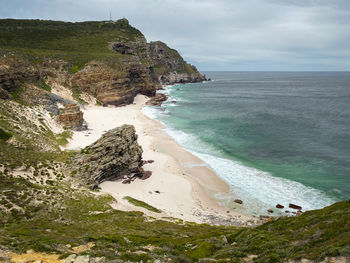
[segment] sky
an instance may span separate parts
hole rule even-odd
[[[139,29],[146,37],[148,41],[161,40],[177,50],[189,63],[196,65],[202,71],[214,70],[255,71],[346,71],[350,70],[350,0],[73,0],[0,0],[0,18],[44,19],[70,21],[108,20],[111,11],[113,20],[125,17],[129,20],[130,24]]]

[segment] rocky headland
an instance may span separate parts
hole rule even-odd
[[[185,62],[178,52],[159,41],[147,43],[145,36],[129,24],[128,20],[84,22],[75,23],[54,21],[2,19],[0,23],[0,256],[0,262],[39,262],[43,263],[62,262],[291,262],[349,262],[350,240],[350,201],[343,201],[322,209],[284,217],[252,218],[220,206],[210,198],[214,193],[227,191],[227,186],[204,163],[179,146],[164,133],[160,124],[142,114],[141,109],[146,105],[160,105],[167,96],[155,93],[162,85],[202,81],[206,79],[195,67]],[[298,205],[290,204],[290,208],[301,209]],[[244,206],[245,202],[237,201],[237,206]]]

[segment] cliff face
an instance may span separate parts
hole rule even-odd
[[[147,44],[147,48],[150,60],[151,66],[151,74],[156,81],[163,84],[185,83],[188,82],[198,82],[206,80],[205,76],[199,73],[195,66],[188,64],[184,60],[176,50],[170,48],[163,42],[158,41]]]
[[[114,22],[94,22],[70,23],[51,21],[29,20],[0,20],[0,78],[0,98],[8,99],[30,84],[38,87],[38,82],[64,86],[72,90],[72,95],[77,92],[90,94],[104,105],[123,105],[132,103],[135,96],[141,94],[152,97],[161,84],[168,84],[203,81],[205,77],[199,73],[195,67],[186,63],[176,50],[170,48],[162,42],[155,42],[147,43],[146,39],[142,33],[131,26],[125,18]],[[80,103],[84,100],[75,99]]]

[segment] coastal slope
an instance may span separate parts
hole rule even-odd
[[[3,99],[19,95],[32,84],[37,87],[42,87],[46,88],[54,86],[58,89],[63,86],[69,88],[73,97],[82,104],[88,102],[82,97],[82,93],[86,93],[95,98],[97,103],[108,105],[123,105],[132,103],[134,98],[138,94],[149,96],[154,96],[157,89],[163,84],[205,81],[205,76],[201,75],[195,67],[185,62],[176,50],[171,49],[162,42],[155,42],[147,43],[145,36],[138,30],[130,25],[127,19],[121,19],[117,21],[82,22],[78,23],[37,20],[24,20],[2,19],[0,23],[0,93]]]
[[[86,263],[101,262],[245,262],[348,262],[350,254],[350,201],[340,202],[320,210],[309,211],[295,217],[263,218],[259,223],[227,209],[223,210],[209,198],[215,191],[226,192],[227,186],[214,175],[202,161],[188,153],[166,135],[159,123],[144,116],[141,111],[149,97],[153,97],[159,85],[177,82],[200,81],[206,78],[183,60],[178,53],[160,42],[148,44],[141,32],[130,26],[126,18],[115,22],[107,21],[74,23],[33,20],[0,20],[0,245],[0,262]]]

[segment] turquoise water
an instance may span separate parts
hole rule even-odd
[[[160,108],[147,108],[147,114],[163,122],[167,128],[167,132],[186,148],[198,156],[213,168],[215,172],[231,186],[232,196],[216,196],[220,201],[231,207],[236,207],[232,200],[237,197],[244,201],[245,208],[254,214],[260,214],[279,203],[286,205],[291,202],[302,205],[305,210],[320,208],[339,200],[350,199],[350,73],[332,72],[207,72],[207,77],[213,78],[213,82],[179,85],[166,88],[164,92],[170,94],[170,99]]]

